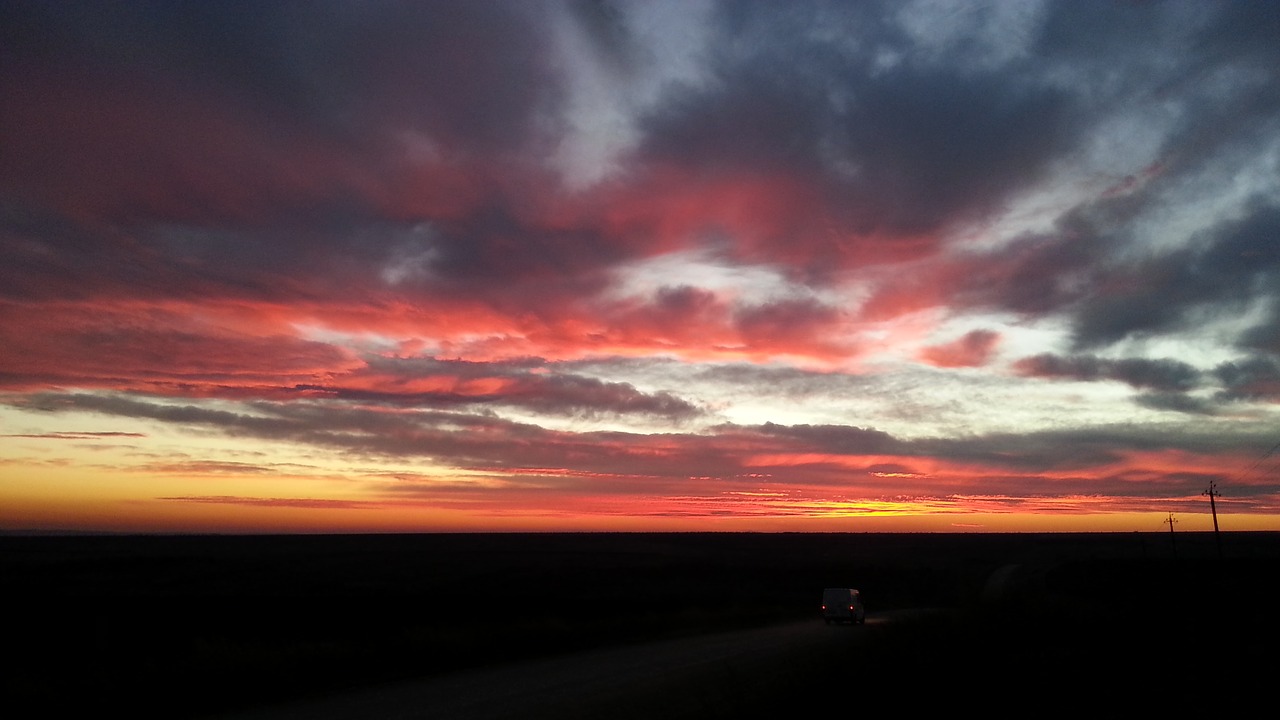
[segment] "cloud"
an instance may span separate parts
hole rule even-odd
[[[496,405],[517,407],[553,415],[639,414],[656,416],[671,421],[689,420],[703,413],[696,405],[664,390],[645,394],[628,383],[611,382],[560,371],[556,366],[534,359],[501,363],[481,363],[456,360],[406,359],[373,357],[367,368],[339,378],[329,385],[299,385],[297,389],[343,400],[357,400],[403,407],[443,407]]]
[[[336,510],[360,510],[380,507],[377,503],[358,501],[326,499],[291,498],[268,498],[229,496],[165,496],[156,499],[169,502],[224,505],[277,508],[292,508]]]
[[[356,461],[420,464],[489,481],[456,493],[505,492],[550,513],[537,492],[606,514],[822,513],[910,495],[937,508],[1093,507],[1084,497],[1157,498],[1217,476],[1266,441],[1280,386],[1280,119],[1280,17],[1266,3],[810,2],[260,3],[0,3],[0,411],[33,439],[107,439],[78,430],[87,416],[154,427],[131,441],[161,456],[160,438],[243,439],[340,457],[363,488],[379,487]],[[211,450],[173,467],[216,469],[226,458]],[[446,491],[421,479],[397,485],[420,500]],[[630,497],[677,499],[644,511]],[[173,498],[224,498],[202,489]]]
[[[1264,324],[1245,336],[1244,340],[1256,345],[1267,336],[1275,322],[1274,306],[1279,255],[1272,240],[1280,227],[1280,207],[1263,205],[1252,208],[1243,220],[1229,220],[1205,232],[1196,247],[1117,270],[1102,279],[1105,288],[1083,304],[1077,320],[1077,345],[1093,346],[1117,342],[1127,337],[1183,329],[1194,323],[1224,315],[1238,315],[1249,310],[1254,303],[1263,303],[1269,312]]]
[[[1201,384],[1201,372],[1191,365],[1175,360],[1120,359],[1114,360],[1085,355],[1066,357],[1047,354],[1017,360],[1014,367],[1023,375],[1046,378],[1061,378],[1084,381],[1113,380],[1123,382],[1135,388],[1169,391],[1186,391],[1194,389]]]
[[[838,426],[811,426],[807,425],[781,426],[769,423],[758,429],[765,435],[782,437],[808,444],[811,448],[829,452],[849,453],[855,455],[867,455],[890,454],[899,449],[898,444],[886,433],[872,429]]]
[[[352,368],[359,361],[340,348],[287,335],[257,335],[205,324],[173,309],[143,308],[128,312],[82,305],[44,306],[38,318],[27,319],[28,308],[20,304],[0,303],[0,339],[9,350],[0,360],[0,385],[12,389],[31,389],[69,385],[88,388],[145,389],[185,394],[237,393],[239,388],[275,385],[289,380],[304,381]]]
[[[396,461],[502,478],[495,484],[469,485],[464,491],[489,503],[511,502],[534,489],[560,497],[588,496],[649,497],[704,493],[715,495],[765,487],[793,498],[835,490],[858,497],[945,495],[962,486],[969,493],[1016,496],[1105,495],[1128,498],[1189,490],[1222,475],[1217,470],[1236,444],[1209,431],[1172,433],[1157,427],[1122,426],[904,441],[870,428],[801,425],[721,426],[708,434],[650,434],[606,432],[565,433],[470,413],[390,412],[359,406],[340,408],[307,403],[256,403],[248,414],[142,397],[44,394],[20,401],[30,410],[48,413],[91,412],[101,416],[158,420],[172,426],[216,431],[229,437],[252,438]],[[201,472],[259,475],[276,471],[260,464],[197,462]],[[429,482],[387,492],[432,497],[457,491]]]
[[[739,175],[761,171],[813,184],[810,193],[823,198],[822,217],[809,219],[814,231],[825,226],[854,244],[893,243],[898,237],[914,240],[959,218],[980,216],[1016,187],[1033,181],[1055,154],[1071,146],[1071,103],[1060,87],[1027,73],[959,72],[950,64],[883,63],[887,56],[911,57],[912,43],[874,7],[826,8],[823,33],[811,30],[809,13],[742,3],[730,9],[713,45],[724,50],[709,60],[717,72],[708,83],[671,89],[670,98],[643,119],[644,139],[637,154],[642,163],[696,167],[701,174]],[[769,240],[775,252],[800,246],[816,259],[843,261],[829,256],[827,232],[801,232]]]
[[[37,439],[72,440],[83,440],[129,438],[143,438],[148,436],[144,433],[112,431],[85,431],[83,432],[57,432],[33,434],[7,434],[2,437]]]
[[[1255,356],[1236,362],[1226,362],[1214,368],[1213,373],[1223,384],[1223,394],[1230,399],[1260,399],[1272,400],[1280,397],[1280,361],[1271,356]]]
[[[995,351],[1000,338],[998,333],[988,330],[973,330],[952,343],[933,346],[924,349],[921,356],[929,363],[939,367],[975,367],[985,365],[990,359]]]
[[[1220,409],[1217,404],[1211,401],[1181,393],[1171,392],[1164,392],[1160,393],[1145,393],[1135,398],[1135,402],[1144,407],[1159,410],[1168,410],[1192,414],[1209,415],[1215,415],[1219,413]]]

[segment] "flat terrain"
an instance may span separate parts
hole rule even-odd
[[[9,609],[3,691],[11,707],[40,708],[41,714],[118,710],[132,717],[208,717],[289,701],[621,647],[813,622],[822,587],[852,585],[862,590],[871,614],[882,616],[923,608],[946,610],[926,619],[830,630],[863,634],[868,642],[828,663],[779,667],[767,686],[746,677],[724,679],[792,703],[821,698],[820,689],[855,687],[906,693],[982,692],[983,697],[1030,689],[1114,699],[1121,690],[1156,707],[1175,691],[1181,698],[1225,687],[1219,710],[1268,686],[1277,669],[1272,657],[1280,634],[1271,599],[1280,568],[1280,533],[991,534],[634,534],[322,535],[316,536],[166,536],[0,537],[0,576]]]
[[[364,720],[368,718],[395,718],[399,720],[438,720],[449,717],[470,720],[649,720],[700,720],[707,717],[756,718],[762,708],[775,707],[779,698],[797,692],[822,699],[854,689],[857,672],[843,676],[846,682],[815,690],[809,679],[826,675],[826,665],[856,668],[857,651],[871,641],[869,627],[830,629],[810,618],[805,621],[605,647],[334,693],[323,697],[263,706],[246,713],[234,712],[221,720],[280,720],[305,717],[314,720]]]

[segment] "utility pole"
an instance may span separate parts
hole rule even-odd
[[[1175,560],[1177,559],[1176,546],[1176,540],[1174,534],[1174,523],[1178,522],[1173,518],[1173,513],[1170,512],[1168,518],[1165,522],[1169,525],[1170,529],[1171,547],[1173,552],[1173,556]]]
[[[1215,538],[1219,559],[1222,560],[1222,552],[1218,521],[1216,515],[1216,508],[1215,497],[1221,495],[1216,489],[1216,481],[1210,481],[1209,486],[1202,494],[1208,495],[1211,505],[1211,511],[1213,519]]]

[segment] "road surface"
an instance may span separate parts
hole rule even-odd
[[[338,720],[377,718],[384,720],[481,720],[605,718],[711,718],[750,715],[764,705],[785,702],[794,708],[811,704],[823,690],[808,679],[832,676],[830,663],[848,663],[878,624],[890,621],[886,617],[869,614],[865,626],[827,625],[818,618],[763,628],[620,647],[495,667],[356,691],[322,699],[273,706],[221,717],[225,720],[279,720],[283,718]],[[850,667],[849,683],[857,677]]]

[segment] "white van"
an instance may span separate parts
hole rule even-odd
[[[847,622],[855,624],[865,624],[865,610],[860,593],[857,589],[849,588],[825,588],[823,592],[822,605],[822,614],[824,621],[828,624],[839,622]]]

